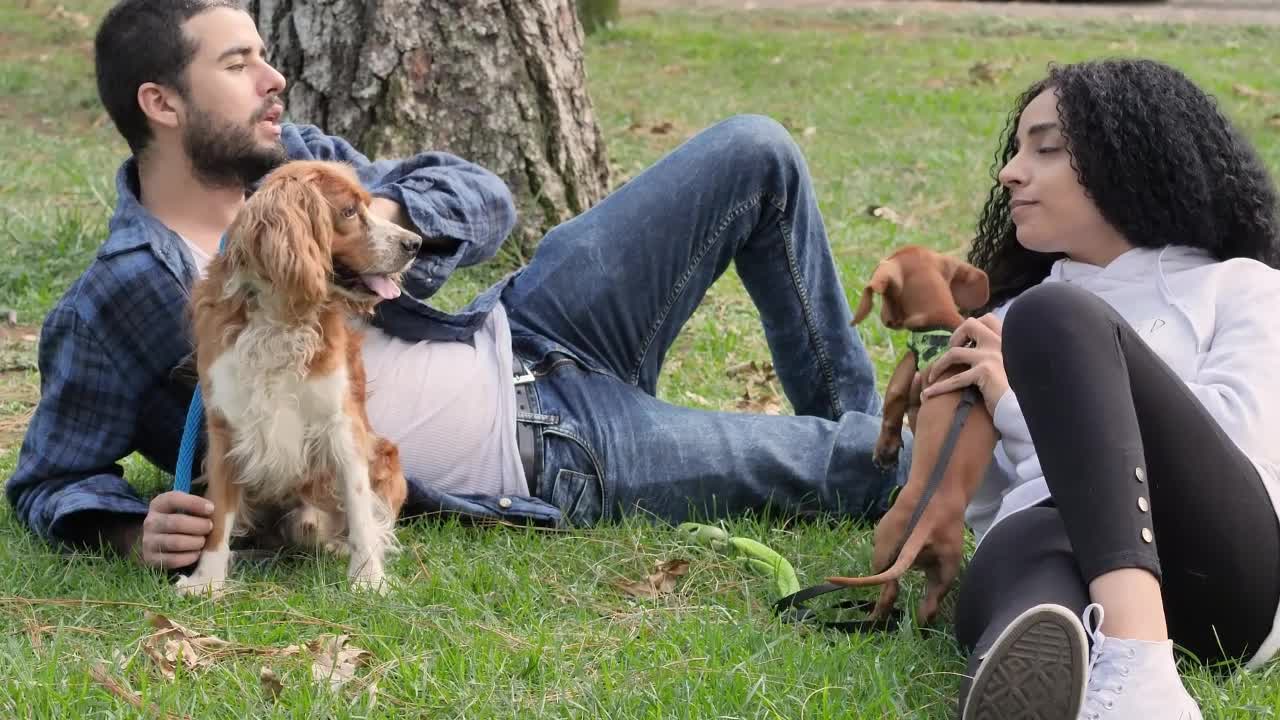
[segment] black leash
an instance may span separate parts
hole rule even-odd
[[[774,610],[783,619],[795,622],[810,622],[825,628],[839,630],[848,633],[870,631],[886,631],[894,627],[902,612],[895,607],[888,618],[877,620],[870,619],[848,620],[825,620],[819,617],[815,611],[804,604],[807,600],[838,590],[854,588],[830,583],[821,583],[775,601]],[[893,554],[895,561],[899,556],[905,543],[914,531],[927,506],[941,483],[959,434],[970,411],[981,396],[975,386],[968,386],[963,389],[961,399],[947,434],[937,462],[933,468],[925,489]],[[835,605],[836,609],[866,610],[874,607],[874,602],[870,600],[844,601]]]

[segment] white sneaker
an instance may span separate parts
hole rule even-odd
[[[1005,628],[982,658],[971,685],[962,714],[963,720],[1076,720],[1085,698],[1085,682],[1088,665],[1088,647],[1085,629],[1074,613],[1061,605],[1044,604],[1033,607],[1022,613]]]
[[[1093,645],[1090,656],[1086,699],[1078,720],[1202,720],[1201,710],[1184,688],[1175,664],[1172,641],[1155,642],[1105,637],[1099,630],[1103,617],[1102,605],[1092,604],[1083,612],[1083,621],[1093,639]],[[1096,614],[1096,623],[1090,618]]]

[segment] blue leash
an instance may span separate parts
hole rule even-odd
[[[197,381],[185,420],[176,466],[173,490],[190,494],[192,485],[192,469],[204,413],[204,405],[200,386]],[[219,249],[220,254],[225,248],[226,238],[225,233],[220,240]]]
[[[192,468],[204,412],[204,405],[200,387],[197,382],[187,413],[175,471],[174,490],[190,494],[192,483]]]

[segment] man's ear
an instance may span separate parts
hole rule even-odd
[[[174,89],[154,82],[148,82],[140,85],[137,92],[136,99],[144,115],[152,122],[163,127],[173,128],[179,126],[179,112],[183,107],[182,99]]]
[[[902,314],[897,305],[896,299],[902,288],[902,270],[900,265],[895,259],[887,259],[878,265],[870,281],[863,291],[861,300],[851,324],[857,325],[870,313],[873,303],[873,295],[878,294],[882,297],[882,318],[886,323],[901,319]]]
[[[989,281],[986,273],[964,261],[948,256],[940,256],[944,265],[944,275],[949,278],[950,291],[958,308],[966,311],[976,309],[986,304],[989,298]]]

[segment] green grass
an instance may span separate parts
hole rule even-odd
[[[153,705],[190,717],[946,718],[964,665],[946,630],[904,626],[890,636],[830,636],[776,624],[769,616],[769,585],[718,555],[679,543],[670,532],[636,520],[595,530],[554,533],[424,522],[400,530],[405,549],[390,568],[404,583],[380,602],[346,593],[339,560],[306,558],[240,565],[243,591],[218,604],[177,599],[160,576],[109,558],[57,554],[22,531],[6,504],[0,514],[0,715],[7,718],[134,717],[140,714],[90,679],[93,663],[123,652],[123,668],[112,671]],[[995,139],[1010,98],[1052,61],[1135,53],[1172,61],[1210,89],[1255,141],[1272,169],[1280,172],[1280,129],[1267,122],[1280,106],[1233,92],[1235,82],[1278,94],[1280,47],[1253,29],[929,19],[898,26],[891,15],[844,13],[788,17],[760,14],[628,16],[618,29],[592,37],[587,53],[592,94],[619,183],[703,126],[738,111],[771,114],[793,129],[807,156],[846,287],[855,291],[886,248],[910,241],[953,250],[964,245],[987,186]],[[17,309],[24,323],[35,324],[94,254],[114,199],[112,175],[125,150],[94,104],[88,29],[54,13],[51,0],[35,0],[30,7],[0,7],[0,304]],[[235,657],[170,684],[159,678],[135,648],[147,631],[144,605],[195,629],[251,646],[304,643],[322,633],[345,633],[375,656],[355,687],[334,694],[312,682],[306,660]],[[744,381],[724,372],[736,363],[769,358],[748,298],[731,272],[710,295],[672,351],[661,395],[692,406],[733,409]],[[778,526],[740,519],[730,530],[766,541],[791,558],[805,583],[867,567],[870,529],[845,523]],[[1193,666],[1186,682],[1211,718],[1274,717],[1280,704],[1280,671],[1223,677]],[[20,421],[36,397],[32,346],[17,342],[0,350],[0,423]],[[642,602],[620,596],[612,581],[643,577],[657,561],[689,558],[690,571],[670,597]],[[862,331],[883,375],[901,347],[872,324]],[[127,475],[143,491],[156,491],[170,480],[143,462],[130,458]],[[497,272],[483,269],[459,277],[442,299],[458,303]],[[264,663],[281,675],[286,689],[275,703],[263,698],[256,676]],[[8,477],[16,460],[13,437],[1,434],[0,477]],[[890,206],[906,220],[897,226],[864,214],[870,205]],[[62,5],[95,18],[107,2],[75,0]],[[993,82],[974,82],[969,70],[982,61],[995,68]],[[377,680],[372,710],[362,685]],[[646,131],[660,122],[673,124],[666,135]]]

